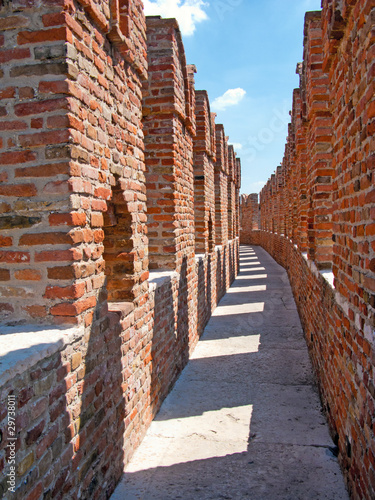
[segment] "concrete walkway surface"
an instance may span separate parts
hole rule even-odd
[[[299,318],[286,272],[260,247],[241,246],[241,269],[237,278],[214,312],[192,357],[149,429],[145,438],[126,470],[123,479],[112,496],[112,500],[204,500],[208,499],[295,500],[347,500],[348,496],[337,460],[330,450],[334,448],[321,407]]]

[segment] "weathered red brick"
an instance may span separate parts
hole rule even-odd
[[[0,262],[11,263],[21,263],[30,262],[30,255],[28,252],[6,251],[0,251]]]
[[[19,163],[23,163],[33,161],[36,159],[36,154],[29,150],[21,150],[23,151],[6,152],[0,153],[0,164],[5,164],[14,165]]]
[[[22,269],[24,270],[19,270],[15,271],[15,278],[18,280],[36,281],[40,281],[42,277],[40,271],[31,269]]]
[[[26,116],[58,110],[63,109],[67,109],[68,103],[65,98],[57,98],[55,99],[45,100],[39,101],[33,102],[35,101],[25,103],[15,104],[14,108],[16,116]]]
[[[29,167],[16,168],[15,173],[15,177],[50,177],[61,174],[68,174],[70,170],[69,163],[65,162],[57,163],[41,165]]]
[[[6,281],[10,280],[10,270],[8,269],[0,268],[0,281]]]
[[[0,247],[8,247],[12,246],[13,242],[12,238],[8,236],[4,236],[0,235]]]
[[[43,132],[31,134],[19,135],[19,141],[22,147],[34,147],[42,145],[47,145],[63,143],[68,142],[70,135],[69,130],[56,130],[48,132]]]
[[[49,224],[52,226],[66,225],[67,226],[84,226],[86,223],[86,213],[73,212],[75,213],[61,213],[51,214],[49,217]]]
[[[83,296],[85,292],[85,283],[78,283],[78,284],[67,286],[69,287],[51,286],[47,286],[44,295],[45,298],[49,298],[56,299],[60,298],[69,299],[74,299],[79,298]]]
[[[31,233],[22,235],[19,241],[19,246],[27,246],[52,244],[53,245],[64,244],[68,244],[72,241],[67,233],[60,233],[52,232],[50,233]]]
[[[30,49],[28,48],[14,48],[12,49],[6,49],[0,50],[0,63],[7,63],[13,60],[19,60],[28,58],[31,56]]]
[[[19,32],[17,38],[17,42],[19,45],[28,44],[33,44],[43,42],[65,40],[67,36],[67,31],[65,27],[60,27],[58,28],[54,28],[36,31],[23,31]]]
[[[4,17],[0,19],[0,29],[1,31],[6,30],[11,30],[28,26],[30,22],[30,18],[20,15],[13,15],[15,16],[10,16]]]
[[[60,26],[65,24],[65,18],[66,14],[63,12],[58,12],[54,13],[50,13],[42,15],[42,21],[44,26],[47,27],[56,26]]]
[[[37,190],[34,184],[7,184],[5,185],[0,185],[0,195],[5,196],[28,197],[32,197],[37,195]]]
[[[44,250],[46,251],[37,252],[35,255],[35,262],[47,262],[68,261],[74,261],[74,253],[70,250]]]
[[[9,99],[14,97],[15,95],[15,87],[9,87],[1,89],[0,90],[0,100],[3,99]]]
[[[96,297],[92,296],[85,299],[82,299],[73,303],[63,303],[55,305],[51,309],[51,314],[58,316],[75,316],[81,313],[90,308],[95,307],[96,303]]]

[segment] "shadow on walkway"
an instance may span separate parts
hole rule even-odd
[[[192,357],[152,424],[143,442],[126,470],[123,479],[112,496],[112,500],[203,500],[207,499],[298,500],[344,500],[348,498],[337,461],[331,451],[334,447],[322,412],[298,315],[286,273],[261,247],[242,246],[241,251],[241,272],[214,312]]]

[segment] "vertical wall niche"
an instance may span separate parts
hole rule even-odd
[[[112,190],[112,195],[111,199],[107,204],[107,211],[104,215],[104,230],[105,234],[104,245],[105,273],[107,277],[106,283],[108,295],[108,301],[113,302],[131,301],[135,298],[133,289],[135,281],[134,274],[134,260],[132,230],[132,217],[129,211],[119,179],[116,179],[116,183]]]
[[[214,227],[212,214],[211,211],[209,215],[208,228],[208,245],[209,251],[210,253],[214,251],[215,249],[215,240]]]
[[[232,188],[232,183],[229,179],[228,184],[228,239],[231,240],[234,238],[233,225],[233,209]]]

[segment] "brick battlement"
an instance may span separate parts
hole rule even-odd
[[[292,117],[283,162],[260,193],[260,231],[255,230],[253,206],[243,197],[241,242],[263,245],[288,271],[318,379],[322,398],[352,497],[356,499],[371,499],[375,497],[374,375],[375,317],[374,161],[375,157],[374,128],[375,107],[374,90],[374,37],[375,15],[374,3],[368,0],[348,1],[323,0],[321,12],[306,13],[304,35],[304,61],[296,67],[300,77],[300,87],[293,92]]]
[[[141,0],[58,0],[54,1],[16,0],[0,6],[0,196],[0,329],[0,347],[6,354],[1,373],[1,390],[0,497],[13,498],[4,478],[9,471],[6,418],[7,396],[15,396],[17,411],[16,498],[108,498],[161,403],[185,365],[215,307],[238,272],[240,161],[228,145],[223,126],[216,126],[206,91],[195,91],[194,65],[187,65],[179,27],[175,19],[145,18]]]

